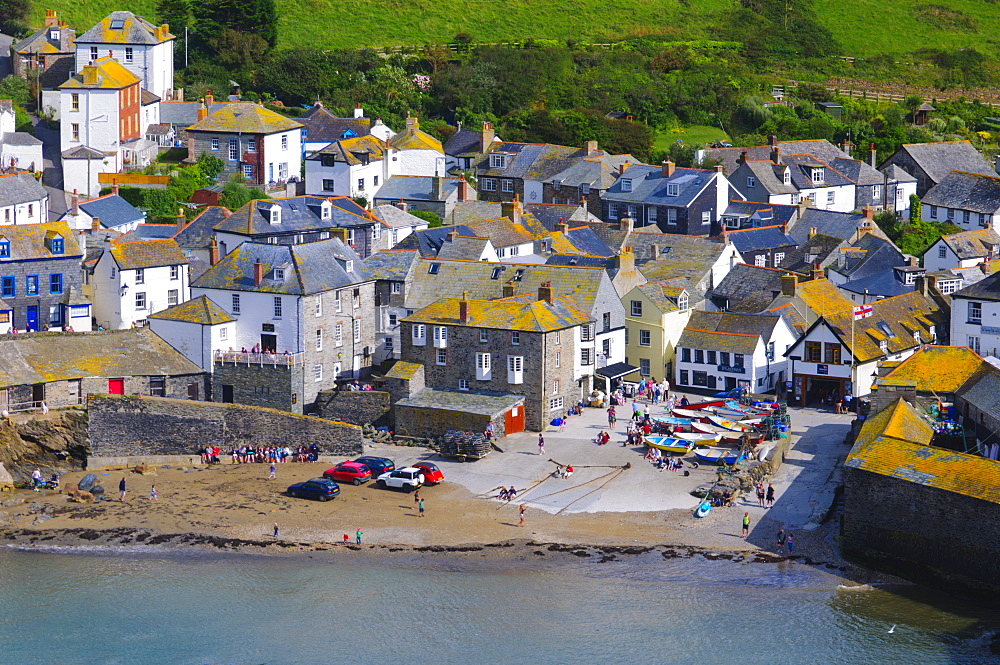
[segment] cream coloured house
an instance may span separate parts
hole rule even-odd
[[[623,297],[626,317],[626,362],[639,368],[639,373],[643,378],[650,377],[660,379],[673,376],[676,345],[687,324],[691,314],[688,291],[676,280],[668,280],[640,285],[634,288]]]

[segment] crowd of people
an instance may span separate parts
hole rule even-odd
[[[311,462],[319,461],[320,449],[315,443],[310,446],[301,445],[296,448],[288,446],[250,446],[246,445],[232,448],[230,454],[233,464],[241,463],[264,463]],[[220,464],[220,448],[216,446],[206,446],[200,449],[201,460],[203,464]]]

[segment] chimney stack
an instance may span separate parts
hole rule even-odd
[[[79,216],[80,213],[79,208],[79,197],[77,189],[74,189],[71,198],[71,214],[74,216]]]
[[[553,304],[553,293],[550,280],[541,283],[538,288],[538,300],[546,302],[551,305]]]
[[[356,120],[364,117],[364,112],[362,107],[360,103],[356,103],[353,116]]]
[[[186,222],[186,217],[183,208],[178,208],[178,213],[176,218],[176,222],[179,227],[183,227]]]
[[[113,183],[112,190],[113,195],[118,196],[119,194],[119,187],[117,181],[117,179],[113,179]]]
[[[216,265],[219,261],[219,248],[215,237],[212,237],[210,243],[209,250],[210,266]]]
[[[211,90],[207,90],[204,98],[206,109],[210,109],[214,102],[214,98],[213,94]]]
[[[843,152],[850,156],[850,149],[852,148],[852,144],[845,138],[842,143],[841,147]]]
[[[869,146],[869,163],[872,168],[877,168],[877,153],[875,147],[874,142],[871,142]]]
[[[515,294],[515,288],[513,282],[509,282],[504,284],[502,288],[502,296],[505,298],[513,297]]]
[[[719,164],[713,167],[714,172],[720,174],[724,173],[724,169],[723,165]]]
[[[470,186],[468,182],[465,178],[460,178],[458,185],[457,200],[460,202],[470,201]]]
[[[556,223],[555,227],[555,231],[563,234],[567,233],[569,229],[569,225],[563,221],[563,218],[560,218],[558,222]]]
[[[915,279],[915,290],[922,295],[926,297],[930,295],[930,282],[932,277],[925,275],[917,275]]]
[[[407,130],[415,130],[419,129],[419,123],[417,117],[408,116],[405,120],[405,126]]]
[[[781,291],[783,296],[792,297],[796,296],[797,283],[798,277],[795,275],[786,274],[781,276]]]
[[[655,260],[659,258],[660,250],[658,244],[650,244],[650,259]]]
[[[619,229],[629,235],[633,230],[634,226],[634,220],[627,215],[621,218],[620,223]]]
[[[628,246],[623,246],[620,251],[620,252],[615,255],[615,264],[619,271],[629,273],[635,271],[635,259],[632,247]]]
[[[446,238],[447,242],[454,242],[459,236],[458,231],[454,228],[447,231]]]
[[[93,217],[91,224],[91,230],[95,233],[100,231],[100,217]]]
[[[775,147],[778,143],[777,138],[775,134],[770,134],[768,138],[769,144],[771,147]]]
[[[395,205],[399,210],[406,212],[408,211],[408,205],[405,201],[405,200],[401,198]]]
[[[495,134],[492,123],[487,122],[482,122],[482,129],[480,145],[480,153],[484,154],[488,152],[490,147],[493,143],[495,138]]]
[[[44,27],[58,27],[59,23],[56,12],[50,9],[46,9],[45,12]]]
[[[203,100],[201,104],[197,110],[197,121],[204,120],[208,114],[206,106]]]
[[[464,325],[468,323],[470,319],[469,312],[469,303],[467,297],[467,291],[463,291],[462,299],[459,302],[459,317],[460,323]]]
[[[263,280],[264,264],[258,261],[254,263],[254,286],[260,286]]]
[[[865,220],[873,220],[874,214],[874,209],[870,205],[866,205],[863,209],[862,213]]]
[[[811,271],[811,276],[813,280],[825,279],[825,271],[821,267],[819,262],[814,263]]]
[[[509,218],[516,224],[520,224],[523,211],[523,206],[519,198],[519,195],[515,194],[513,201],[507,202],[501,202],[501,206],[502,216]]]
[[[737,160],[737,163],[740,164],[746,163],[748,160],[748,151],[744,149],[741,151],[740,155]]]
[[[808,238],[811,239],[816,236],[818,232],[818,228],[816,227],[810,227],[809,231]]]
[[[589,157],[595,154],[598,150],[598,142],[593,140],[589,140],[591,141],[586,141],[584,146],[585,150],[585,155]]]
[[[771,161],[775,164],[782,164],[781,151],[780,146],[774,144],[771,151]]]
[[[980,264],[980,268],[983,275],[990,275],[992,272],[992,265],[990,261],[986,261]]]
[[[440,201],[444,200],[444,178],[435,174],[432,183],[432,201]]]
[[[674,174],[676,166],[673,162],[668,159],[661,164],[661,173],[662,177],[670,178]]]

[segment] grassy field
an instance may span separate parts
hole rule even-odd
[[[529,38],[569,39],[599,41],[681,29],[685,38],[712,37],[712,26],[722,23],[736,0],[700,0],[696,3],[673,0],[648,0],[600,2],[593,0],[572,0],[562,3],[516,0],[500,3],[490,0],[468,0],[458,5],[432,0],[386,0],[377,4],[359,0],[285,0],[279,3],[279,39],[282,46],[308,45],[328,48],[447,43],[459,32],[467,32],[477,41],[522,41]],[[862,56],[883,53],[903,53],[927,46],[942,48],[970,46],[997,54],[1000,50],[992,36],[1000,30],[1000,4],[975,0],[950,0],[945,4],[899,0],[815,0],[815,9],[821,21],[844,46],[846,55]],[[155,18],[155,0],[49,0],[35,2],[32,25],[41,26],[45,8],[55,9],[64,20],[82,32],[114,9],[128,9],[146,17]]]
[[[704,145],[711,141],[724,140],[729,140],[729,136],[719,128],[708,126],[695,125],[686,127],[684,132],[660,132],[654,139],[654,150],[666,150],[679,139],[690,145],[700,144]]]

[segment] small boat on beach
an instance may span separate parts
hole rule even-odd
[[[711,504],[708,500],[699,505],[695,512],[695,517],[702,518],[708,515],[711,509]]]
[[[675,408],[670,412],[674,417],[683,418],[689,420],[694,420],[706,422],[709,415],[712,415],[709,412],[692,410],[680,408]]]
[[[714,414],[723,418],[738,420],[751,416],[751,414],[743,411],[722,407],[713,407],[709,410]]]
[[[665,452],[678,453],[687,453],[691,448],[694,442],[672,437],[653,436],[645,437],[645,443],[650,446]]]
[[[711,424],[701,423],[693,423],[692,428],[695,432],[718,435],[721,441],[729,443],[739,443],[742,439],[743,431],[726,430]]]
[[[709,433],[703,432],[693,432],[689,433],[677,432],[672,435],[679,439],[703,444],[718,443],[722,436],[720,432],[713,432]]]
[[[658,423],[671,426],[675,426],[690,427],[693,421],[693,420],[689,418],[666,416],[660,417],[651,417],[651,419],[654,423]]]
[[[703,448],[693,448],[694,456],[700,461],[718,464],[733,464],[741,459],[741,455],[739,451],[726,448],[705,447]]]
[[[740,432],[749,431],[753,428],[749,423],[743,421],[739,422],[715,415],[711,415],[708,417],[709,423],[725,430]]]

